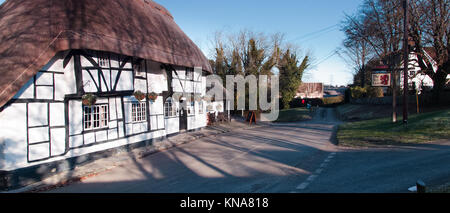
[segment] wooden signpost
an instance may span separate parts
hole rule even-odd
[[[249,123],[249,125],[252,125],[253,121],[256,125],[256,115],[255,111],[249,111],[249,113],[248,113],[246,121],[250,122]]]

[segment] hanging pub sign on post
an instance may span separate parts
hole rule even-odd
[[[372,86],[375,87],[389,87],[391,84],[391,74],[389,73],[373,73],[372,76]]]
[[[372,74],[372,86],[375,87],[387,87],[391,86],[391,73],[387,71],[388,69],[388,67],[384,65],[380,66],[378,66],[373,69],[374,71]]]

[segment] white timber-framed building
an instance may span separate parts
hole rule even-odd
[[[7,0],[0,8],[0,75],[5,76],[0,81],[0,189],[13,189],[48,176],[51,170],[59,170],[61,163],[69,162],[72,166],[80,162],[80,157],[120,147],[144,144],[182,132],[201,129],[207,125],[208,104],[216,105],[221,103],[209,103],[203,98],[206,93],[206,77],[212,70],[206,58],[196,45],[182,32],[166,9],[151,0]],[[94,103],[88,104],[82,103],[87,94],[97,97]],[[144,94],[143,99],[137,100],[136,92]],[[181,99],[172,97],[178,93],[183,95]],[[52,11],[51,16],[45,11]],[[150,98],[150,93],[156,97]]]

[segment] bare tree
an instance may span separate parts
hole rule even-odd
[[[432,79],[434,84],[434,100],[439,101],[441,96],[440,94],[446,83],[446,79],[450,72],[450,63],[449,61],[450,47],[448,46],[450,37],[450,28],[449,24],[450,18],[450,0],[416,0],[411,1],[409,10],[411,14],[410,23],[411,24],[410,31],[411,38],[414,42],[414,50],[418,57],[418,63],[422,71]],[[428,46],[428,52],[425,50]],[[434,57],[430,56],[431,53]]]
[[[398,77],[396,70],[401,64],[401,54],[400,48],[403,32],[402,27],[403,19],[401,1],[387,0],[365,0],[357,15],[353,16],[346,16],[346,19],[344,27],[347,38],[347,44],[355,45],[362,44],[361,41],[370,46],[370,48],[380,61],[389,66],[393,75],[393,83],[392,87],[393,101],[393,122],[397,122],[396,107],[396,98],[397,88],[396,84]],[[364,71],[367,69],[364,66]]]

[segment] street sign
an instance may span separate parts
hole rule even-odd
[[[372,86],[375,87],[387,87],[391,86],[391,74],[389,73],[373,73],[372,76]]]

